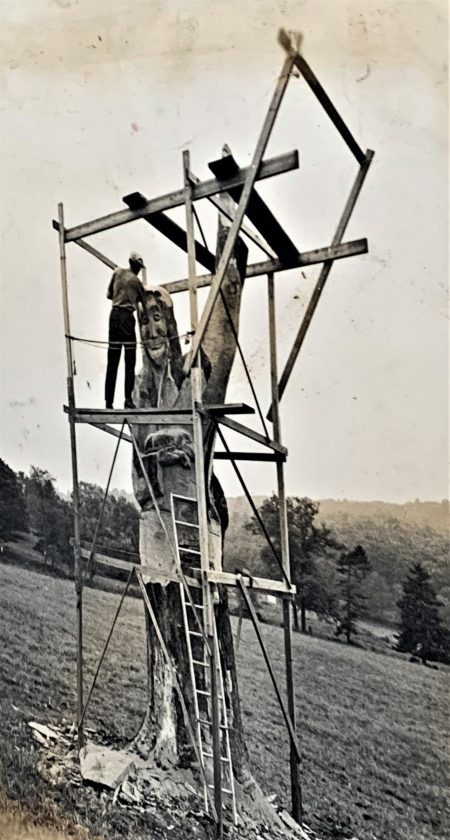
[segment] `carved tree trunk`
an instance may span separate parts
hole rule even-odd
[[[146,579],[146,589],[184,694],[191,721],[194,721],[194,702],[183,623],[179,583],[167,580],[167,571],[173,568],[173,557],[138,464],[135,457],[133,475],[135,493],[142,507],[140,548],[141,562],[155,569],[155,574]],[[164,658],[153,627],[147,616],[148,703],[144,722],[133,744],[144,755],[152,754],[163,767],[172,764],[190,765],[196,759],[173,683],[173,675]],[[170,493],[195,497],[196,493],[191,427],[150,427],[136,426],[134,430],[141,452],[145,452],[147,471],[167,530],[171,536]],[[160,297],[160,309],[165,312],[170,342],[170,367],[164,363],[155,366],[150,353],[144,352],[144,365],[137,382],[134,398],[138,406],[191,407],[190,381],[182,377],[182,360],[175,319]],[[234,773],[239,782],[248,777],[247,757],[241,715],[232,636],[225,588],[220,586],[219,603],[215,608],[221,658],[230,722],[230,742]],[[204,338],[202,364],[205,381],[203,400],[206,404],[223,403],[236,350],[236,344],[221,297],[219,297]],[[205,470],[210,503],[208,517],[212,541],[215,533],[216,556],[214,564],[222,566],[223,539],[228,520],[225,500],[219,483],[212,473],[214,429],[206,422],[204,428]],[[242,289],[247,257],[247,247],[239,240],[222,287],[223,294],[237,333]],[[151,306],[156,307],[155,296],[149,293],[147,308],[150,318],[149,326],[142,326],[143,339],[153,340],[155,333]],[[221,252],[228,230],[228,224],[222,217],[219,221],[217,258]]]

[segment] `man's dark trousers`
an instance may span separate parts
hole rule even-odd
[[[109,323],[109,341],[108,358],[105,385],[105,401],[107,405],[113,405],[117,373],[122,349],[124,345],[125,357],[125,400],[132,400],[132,394],[134,386],[134,376],[136,357],[136,341],[134,312],[122,307],[112,307]]]

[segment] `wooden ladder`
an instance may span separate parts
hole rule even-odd
[[[214,757],[212,745],[212,713],[211,670],[213,659],[208,648],[208,639],[203,590],[201,583],[193,584],[192,572],[196,574],[201,569],[199,535],[198,508],[196,499],[171,493],[171,509],[177,559],[185,580],[180,585],[180,592],[184,626],[194,701],[195,729],[197,735],[199,752],[206,779],[211,779],[207,782],[209,789],[214,790],[213,778]],[[220,713],[220,738],[221,792],[230,802],[234,825],[237,824],[236,800],[229,734],[230,724],[227,708],[215,617],[213,617],[213,643],[215,647],[215,660],[217,664],[217,679]],[[205,811],[208,811],[208,795],[204,784]]]

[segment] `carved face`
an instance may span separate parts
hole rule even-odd
[[[163,304],[157,295],[149,294],[147,300],[146,310],[149,322],[143,329],[148,353],[153,363],[157,366],[161,366],[164,362],[168,354],[168,326]]]

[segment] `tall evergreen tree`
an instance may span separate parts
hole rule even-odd
[[[15,473],[4,461],[0,459],[0,538],[4,540],[9,540],[15,530],[27,530],[27,513],[21,485]]]
[[[431,582],[430,575],[421,563],[416,563],[411,567],[403,585],[403,594],[397,604],[400,610],[400,621],[397,645],[398,650],[415,654],[426,664],[427,660],[432,659],[443,661],[448,661],[448,633],[442,625],[439,610],[441,604],[437,598]]]
[[[337,561],[337,570],[341,577],[340,586],[342,601],[340,616],[336,632],[337,636],[344,633],[348,644],[352,643],[352,635],[357,634],[357,619],[364,613],[365,597],[362,591],[362,584],[370,569],[370,565],[366,553],[360,544],[351,551],[342,553]]]

